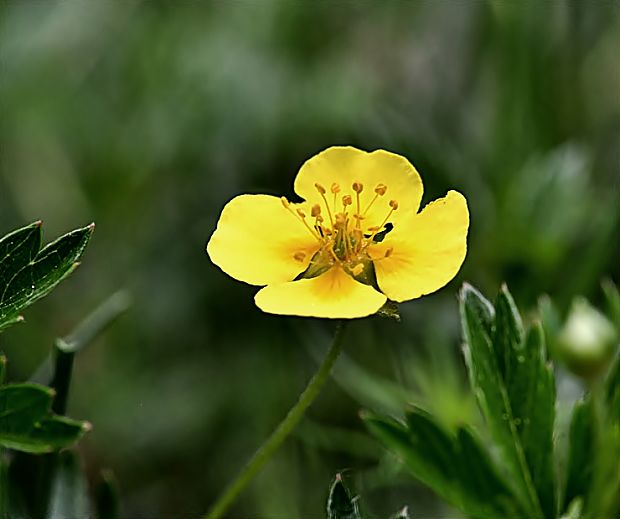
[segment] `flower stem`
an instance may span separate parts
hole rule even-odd
[[[263,467],[294,429],[303,416],[306,410],[312,403],[318,395],[322,387],[327,380],[343,346],[343,338],[346,321],[342,321],[338,325],[333,341],[323,361],[294,406],[290,410],[271,435],[256,452],[234,481],[230,484],[204,517],[203,519],[219,519],[228,509],[253,478]]]

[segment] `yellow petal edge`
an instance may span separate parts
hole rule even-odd
[[[436,291],[446,285],[458,272],[465,258],[467,247],[467,235],[469,223],[469,214],[466,200],[463,195],[455,191],[449,191],[445,197],[431,202],[417,215],[388,234],[384,242],[373,247],[370,253],[375,259],[375,270],[379,288],[392,300],[399,302],[417,298]],[[385,259],[385,251],[391,247],[394,252]]]
[[[386,296],[369,286],[358,282],[337,266],[317,277],[267,286],[259,291],[255,297],[255,303],[259,308],[267,313],[336,319],[337,318],[348,319],[368,316],[376,313],[386,301]]]
[[[299,221],[284,208],[279,198],[267,195],[240,195],[231,200],[223,209],[216,229],[208,243],[207,250],[210,260],[227,274],[236,279],[252,285],[264,285],[289,281],[305,270],[318,247],[317,241]],[[304,261],[295,260],[294,255],[298,252],[305,252]]]

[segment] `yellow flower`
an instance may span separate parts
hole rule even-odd
[[[296,203],[269,195],[242,195],[233,199],[224,207],[216,229],[206,247],[211,260],[233,278],[254,285],[265,286],[254,296],[257,306],[268,313],[329,318],[357,318],[375,314],[387,300],[402,302],[436,291],[450,281],[457,273],[465,257],[469,215],[465,198],[457,191],[449,191],[446,196],[427,205],[418,213],[423,190],[421,178],[414,167],[404,157],[382,150],[368,153],[352,147],[331,147],[308,160],[301,168],[294,182],[294,190],[305,202]]]

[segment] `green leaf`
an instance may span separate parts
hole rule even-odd
[[[564,505],[562,508],[565,514],[570,504],[578,498],[584,498],[589,494],[593,473],[593,468],[595,456],[594,447],[595,437],[593,428],[595,420],[594,412],[591,399],[587,399],[576,404],[573,410],[571,421],[569,437],[569,450],[567,468],[567,475],[563,500]]]
[[[455,435],[448,433],[429,415],[421,409],[415,408],[407,414],[407,425],[394,420],[369,414],[363,416],[369,430],[402,459],[409,470],[416,478],[431,488],[440,496],[467,515],[474,518],[503,517],[519,517],[525,515],[511,489],[495,468],[487,453],[475,436],[467,428],[459,428]]]
[[[0,331],[21,320],[20,312],[37,300],[45,296],[77,267],[77,262],[83,253],[93,231],[94,224],[68,233],[40,250],[41,238],[41,222],[36,222],[28,226],[13,232],[0,240]]]
[[[390,519],[410,519],[410,517],[408,511],[408,507],[405,506],[400,510],[391,516]]]
[[[620,424],[620,353],[617,353],[605,381],[605,388],[606,392],[607,406],[610,412],[610,418]]]
[[[602,281],[602,286],[607,305],[607,311],[609,319],[615,324],[617,330],[620,332],[620,292],[617,286],[609,279]]]
[[[340,474],[337,474],[335,479],[331,486],[327,503],[327,515],[328,519],[361,519],[356,500],[350,494],[344,483]]]
[[[6,372],[6,368],[7,360],[6,356],[2,353],[0,353],[0,386],[4,383]]]
[[[75,453],[68,451],[60,453],[56,468],[55,475],[52,484],[49,503],[46,519],[86,518],[91,517],[86,481],[81,469],[78,458]]]
[[[69,446],[79,439],[91,426],[86,422],[81,422],[54,415],[50,411],[54,394],[49,388],[32,384],[15,384],[0,387],[0,446],[31,453],[42,453],[49,452]]]
[[[464,353],[471,384],[492,436],[500,450],[516,492],[530,517],[555,517],[555,485],[553,471],[553,427],[555,412],[555,385],[552,371],[545,359],[543,334],[540,326],[536,325],[524,342],[524,332],[519,314],[507,288],[503,286],[497,298],[493,323],[489,328],[489,318],[494,314],[488,310],[489,304],[480,294],[466,285],[461,292],[460,306],[465,343]]]
[[[535,323],[528,332],[523,348],[517,349],[516,363],[512,369],[507,384],[513,419],[532,479],[543,511],[546,517],[555,517],[556,509],[556,487],[554,473],[554,444],[553,440],[556,392],[553,370],[546,360],[543,329],[540,323]]]

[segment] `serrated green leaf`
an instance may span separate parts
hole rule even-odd
[[[7,358],[4,354],[0,353],[0,386],[4,383],[6,371]]]
[[[407,414],[407,426],[394,420],[372,415],[365,415],[364,419],[370,431],[384,443],[386,447],[402,458],[406,466],[416,478],[431,488],[448,502],[472,518],[505,517],[518,517],[524,515],[523,511],[509,486],[498,473],[486,452],[474,435],[468,429],[458,428],[456,435],[449,434],[425,412],[417,408]]]
[[[502,285],[495,303],[495,319],[492,329],[492,336],[493,350],[495,354],[500,375],[505,380],[510,380],[512,370],[516,367],[512,364],[516,359],[514,353],[515,345],[519,346],[522,344],[524,336],[524,330],[520,315],[513,300],[508,291],[506,285]]]
[[[595,454],[594,449],[595,438],[593,429],[595,419],[591,399],[578,402],[574,407],[571,420],[569,439],[569,451],[567,469],[567,475],[563,499],[563,511],[565,512],[571,503],[578,498],[585,498],[589,492],[592,479]]]
[[[487,299],[483,297],[481,293],[471,285],[467,283],[464,283],[460,295],[460,301],[466,301],[470,309],[479,320],[487,334],[491,336],[493,324],[495,319],[495,310],[492,304]]]
[[[45,387],[32,384],[15,384],[0,387],[0,446],[31,453],[45,453],[69,446],[79,439],[90,427],[87,423],[53,415],[50,411],[53,398],[53,391]]]
[[[408,507],[405,506],[400,510],[391,516],[390,519],[410,519],[410,517],[408,511]]]
[[[569,505],[568,509],[564,515],[562,515],[560,519],[581,519],[582,515],[583,503],[581,499],[576,499]]]
[[[87,490],[87,486],[85,477],[82,472],[77,455],[69,451],[63,451],[59,456],[52,485],[48,509],[46,519],[52,519],[87,518],[91,517],[91,513]]]
[[[615,358],[610,369],[605,381],[605,387],[607,403],[610,414],[610,418],[620,424],[620,353],[618,353]]]
[[[344,483],[340,474],[337,474],[335,479],[331,486],[327,503],[327,515],[328,519],[361,519],[356,500],[350,494]]]
[[[541,326],[538,322],[529,330],[523,347],[516,350],[517,355],[510,362],[514,363],[507,384],[512,415],[527,464],[542,510],[546,517],[556,517],[556,489],[554,473],[554,446],[553,437],[555,414],[555,401],[556,397],[554,376],[551,366],[547,364],[544,343],[544,333]]]
[[[37,221],[29,225],[11,232],[0,240],[0,295],[5,289],[14,275],[36,257],[41,245],[41,222]]]
[[[0,242],[0,331],[20,320],[20,312],[33,303],[46,295],[75,269],[77,262],[83,253],[93,231],[93,225],[70,232],[40,250],[40,222],[36,222],[4,237]]]
[[[620,292],[617,286],[609,279],[603,281],[602,286],[607,305],[607,311],[608,317],[615,325],[617,330],[620,332]]]
[[[555,504],[552,464],[552,451],[542,452],[536,441],[547,447],[552,440],[553,412],[550,421],[538,411],[536,398],[541,397],[546,408],[550,400],[554,406],[553,377],[541,356],[542,346],[538,341],[543,336],[539,331],[530,345],[531,353],[522,344],[523,331],[520,317],[506,287],[502,287],[498,297],[494,320],[489,334],[489,311],[481,313],[480,308],[488,308],[488,303],[477,291],[465,286],[461,293],[460,306],[465,344],[464,353],[471,384],[492,436],[500,450],[518,496],[525,507],[529,517],[553,517]],[[543,473],[534,478],[528,464],[528,455],[537,466],[544,467]],[[526,389],[526,396],[519,392]]]

